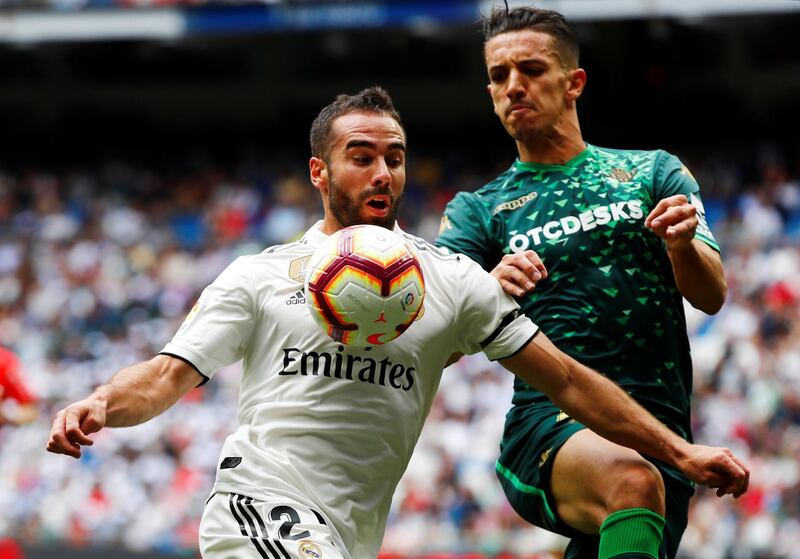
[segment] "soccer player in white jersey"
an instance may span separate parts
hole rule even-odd
[[[242,359],[244,366],[239,405],[239,427],[224,443],[214,487],[200,525],[200,548],[205,559],[374,558],[379,552],[393,492],[408,463],[450,355],[482,351],[546,393],[568,414],[607,438],[675,465],[694,481],[737,495],[746,491],[749,472],[729,450],[689,444],[661,424],[610,381],[559,352],[503,291],[497,281],[467,257],[443,254],[424,241],[401,232],[395,222],[405,182],[405,131],[387,93],[378,87],[350,96],[342,95],[321,111],[311,128],[310,180],[322,195],[325,216],[296,243],[272,247],[259,254],[238,258],[207,288],[171,342],[155,358],[120,370],[88,397],[61,410],[55,418],[47,449],[80,458],[81,446],[93,444],[89,435],[102,428],[141,424],[167,409],[189,390],[209,380],[217,369]],[[385,345],[355,350],[332,341],[315,325],[305,305],[288,304],[303,297],[303,265],[323,239],[341,227],[367,222],[396,230],[414,244],[427,280],[424,313],[399,339]]]

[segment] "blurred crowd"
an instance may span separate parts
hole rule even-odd
[[[29,545],[120,547],[195,555],[199,516],[211,486],[222,440],[235,426],[240,368],[235,364],[157,419],[138,427],[103,431],[79,461],[44,452],[52,416],[67,403],[79,399],[121,367],[159,352],[203,289],[234,257],[297,237],[321,215],[319,199],[303,173],[304,161],[274,157],[250,157],[226,166],[201,159],[169,170],[127,162],[105,162],[81,169],[0,171],[0,343],[17,351],[29,389],[38,397],[40,414],[35,422],[17,428],[0,427],[0,534]],[[684,157],[702,185],[707,216],[722,247],[730,290],[724,309],[713,318],[687,308],[695,368],[694,429],[696,440],[731,448],[752,467],[751,491],[736,502],[699,489],[680,553],[684,558],[800,557],[800,175],[800,162],[766,150],[745,168],[738,157]],[[446,371],[419,446],[396,495],[384,546],[386,558],[440,553],[556,557],[564,540],[522,522],[506,503],[493,473],[500,435],[511,394],[512,376],[480,356],[466,357]],[[420,157],[411,165],[400,225],[432,241],[444,206],[458,189],[474,189],[506,166],[472,171],[440,159]]]

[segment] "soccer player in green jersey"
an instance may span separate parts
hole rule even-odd
[[[676,157],[664,151],[635,151],[600,148],[583,142],[575,105],[586,84],[586,72],[578,66],[578,43],[562,14],[531,8],[495,10],[484,22],[484,52],[494,110],[518,147],[518,158],[506,172],[474,193],[459,193],[446,209],[438,244],[473,258],[496,277],[561,350],[612,378],[672,430],[691,442],[690,417],[692,370],[682,299],[708,313],[717,313],[725,298],[726,282],[717,244],[705,222],[697,182]],[[570,418],[538,391],[518,379],[497,465],[498,476],[511,505],[528,521],[571,538],[566,557],[674,557],[687,522],[688,502],[694,490],[691,482],[676,470],[656,460],[607,441]]]

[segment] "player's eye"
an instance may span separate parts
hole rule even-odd
[[[493,83],[502,83],[508,77],[508,72],[501,70],[496,70],[489,73],[490,79]]]

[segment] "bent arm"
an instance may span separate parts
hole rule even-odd
[[[701,240],[694,239],[689,243],[675,247],[668,247],[668,253],[672,266],[677,287],[683,296],[696,308],[708,314],[714,314],[719,311],[725,300],[727,292],[727,285],[724,268],[719,253]]]
[[[203,378],[191,365],[177,358],[166,355],[159,355],[150,360],[121,369],[105,384],[101,385],[88,397],[72,404],[58,412],[54,421],[47,447],[49,452],[65,454],[78,458],[81,454],[80,447],[93,445],[93,440],[87,436],[105,427],[122,427],[143,423],[165,411],[187,392],[201,383]]]
[[[687,455],[689,443],[670,430],[648,412],[612,381],[579,363],[556,348],[544,334],[539,333],[523,350],[511,357],[500,361],[503,365],[532,386],[546,393],[550,399],[572,418],[582,423],[606,439],[649,455],[675,466]]]
[[[693,481],[717,489],[718,496],[730,493],[738,497],[748,489],[749,471],[729,449],[690,444],[661,423],[613,382],[579,363],[556,348],[541,332],[517,354],[500,362],[531,385],[544,392],[569,415],[607,439],[663,461],[677,468]]]

